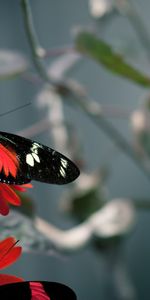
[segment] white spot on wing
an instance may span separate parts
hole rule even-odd
[[[38,154],[38,149],[36,148],[31,150],[36,154]]]
[[[26,163],[31,166],[33,167],[34,165],[34,159],[32,155],[33,154],[27,154],[26,157]]]
[[[33,158],[37,161],[36,162],[40,163],[40,161],[39,157],[36,153],[32,153]]]
[[[32,149],[37,148],[42,148],[42,145],[39,144],[35,142],[32,144]]]
[[[65,178],[66,177],[66,173],[64,169],[62,168],[64,167],[60,167],[60,172],[61,176]]]
[[[68,163],[67,160],[61,158],[61,165],[65,168],[67,168]]]
[[[38,153],[38,148],[42,148],[41,145],[40,145],[37,143],[33,143],[31,149],[30,147],[31,153],[28,153],[26,156],[26,163],[31,166],[33,167],[34,165],[34,160],[39,163],[40,163],[40,159]]]

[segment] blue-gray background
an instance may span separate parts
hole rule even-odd
[[[107,287],[110,277],[104,258],[88,247],[81,251],[63,259],[56,256],[47,257],[43,255],[23,254],[20,260],[7,271],[11,273],[23,277],[27,280],[42,280],[59,281],[67,284],[73,288],[78,295],[79,300],[102,299],[117,299],[111,294],[111,289],[106,293]],[[110,154],[112,155],[111,168],[111,176],[108,181],[109,197],[149,197],[150,187],[149,183],[142,173],[129,159],[115,149],[107,137],[80,112],[72,109],[66,108],[70,115],[70,121],[73,117],[74,124],[79,138],[82,142],[82,147],[90,170],[110,159]],[[88,26],[91,21],[89,13],[87,0],[75,0],[51,1],[31,0],[31,4],[35,23],[41,44],[46,48],[68,44],[72,43],[71,30],[76,25]],[[89,94],[101,103],[115,105],[132,111],[146,95],[147,91],[110,73],[91,61],[86,61],[73,71],[72,76],[80,81],[87,87]],[[33,105],[20,111],[1,118],[0,122],[1,130],[13,132],[23,129],[44,117],[44,112],[40,112],[37,108],[34,100],[40,88],[20,79],[0,82],[0,95],[1,113],[22,104],[33,101]],[[137,299],[149,299],[150,256],[149,213],[139,213],[136,229],[125,242],[125,258],[131,278],[137,292]],[[0,1],[0,48],[19,50],[26,54],[30,53],[24,30],[19,0],[13,1]],[[37,203],[38,214],[61,228],[68,228],[72,225],[71,220],[61,216],[58,210],[59,196],[63,189],[38,183],[34,183],[35,188],[32,193]],[[149,73],[149,67],[144,56],[144,52],[137,39],[133,29],[125,18],[117,17],[105,30],[105,38],[115,44],[121,41],[126,47],[126,40],[130,45],[134,52],[136,47],[142,52],[142,68]],[[149,30],[150,22],[149,16],[150,6],[149,0],[138,0],[135,2]],[[112,122],[128,139],[132,138],[128,120],[112,120]],[[34,137],[49,146],[51,142],[48,135],[44,134]]]

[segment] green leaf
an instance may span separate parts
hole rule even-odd
[[[108,69],[117,74],[127,78],[130,80],[134,81],[136,83],[145,87],[149,87],[150,85],[150,77],[141,73],[141,72],[133,67],[129,64],[125,62],[124,58],[119,54],[114,51],[108,44],[101,40],[97,38],[94,34],[87,32],[79,32],[76,37],[76,49],[80,52],[86,55],[87,55],[106,67]]]

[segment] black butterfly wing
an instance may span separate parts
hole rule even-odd
[[[71,182],[76,179],[79,175],[79,170],[75,164],[70,160],[66,157],[60,153],[50,148],[32,140],[19,136],[9,133],[4,132],[0,132],[0,143],[9,149],[13,149],[16,152],[17,158],[19,161],[19,166],[16,178],[12,178],[11,173],[8,178],[4,173],[0,174],[1,180],[6,180],[6,183],[11,183],[20,184],[28,182],[32,180],[35,180],[47,183],[60,184],[65,184]]]
[[[56,282],[38,281],[40,282],[29,282],[25,281],[27,282],[21,282],[9,284],[4,285],[0,286],[0,299],[3,300],[9,300],[13,299],[20,300],[29,300],[34,299],[33,295],[37,293],[34,290],[34,284],[39,284],[39,288],[42,288],[42,292],[39,299],[41,300],[45,300],[46,298],[52,300],[75,300],[77,299],[75,294],[73,290],[67,286]]]
[[[77,300],[76,294],[74,292],[71,288],[63,284],[62,284],[55,282],[50,282],[45,281],[41,282],[46,293],[50,298],[50,300],[61,300]]]

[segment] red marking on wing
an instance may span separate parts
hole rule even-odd
[[[14,177],[16,177],[17,173],[17,170],[19,166],[19,159],[18,161],[16,153],[12,150],[11,149],[9,150],[1,144],[0,145],[0,171],[1,173],[2,168],[4,172],[7,177],[9,174],[9,173]]]
[[[2,269],[10,265],[16,261],[20,256],[22,252],[22,247],[20,246],[16,246],[16,242],[15,238],[11,237],[9,237],[0,242],[0,269]]]
[[[32,296],[31,300],[50,300],[50,298],[45,291],[42,284],[39,282],[30,282],[29,285],[30,283],[31,294],[31,298]]]

